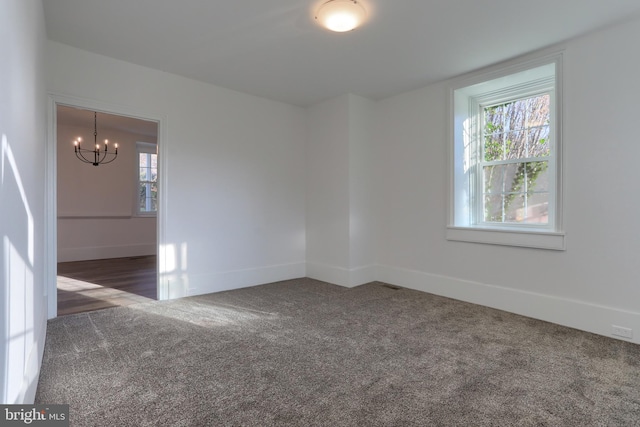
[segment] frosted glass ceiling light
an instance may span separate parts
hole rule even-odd
[[[357,0],[329,0],[320,6],[316,13],[315,18],[319,23],[331,31],[342,32],[351,31],[363,23],[366,17],[366,12],[362,5]]]

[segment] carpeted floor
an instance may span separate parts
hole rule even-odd
[[[69,403],[73,426],[442,426],[640,426],[640,346],[511,314],[406,289],[393,289],[378,283],[347,289],[305,278],[227,292],[163,302],[153,302],[61,317],[50,321],[36,403]]]

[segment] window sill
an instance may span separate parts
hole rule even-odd
[[[157,217],[157,213],[153,212],[155,213],[135,213],[133,216],[133,217],[138,218],[155,218]]]
[[[565,250],[565,234],[560,232],[511,230],[487,228],[459,227],[449,226],[446,231],[446,240],[509,246],[523,247],[561,251]]]

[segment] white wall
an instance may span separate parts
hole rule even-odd
[[[349,147],[349,112],[348,95],[344,95],[310,107],[307,112],[306,191],[306,252],[307,276],[345,286],[349,284],[350,265],[349,258]]]
[[[375,140],[373,132],[375,105],[373,101],[351,94],[349,98],[349,179],[350,206],[349,213],[349,238],[350,242],[349,265],[351,272],[351,286],[367,283],[376,279],[376,225],[375,221],[376,215],[374,176],[382,171],[374,169]]]
[[[57,248],[58,262],[112,258],[155,254],[157,246],[156,237],[156,217],[136,217],[134,203],[136,187],[136,141],[155,143],[156,138],[110,129],[99,130],[99,137],[108,137],[113,142],[117,141],[119,145],[119,155],[115,161],[106,165],[96,167],[79,161],[75,155],[72,141],[81,135],[86,145],[91,146],[93,139],[93,121],[86,127],[57,125]]]
[[[307,108],[307,155],[306,159],[307,207],[306,219],[307,235],[307,276],[345,286],[355,286],[375,280],[374,219],[374,202],[372,182],[372,164],[374,149],[372,134],[373,102],[358,96],[347,94]]]
[[[163,198],[159,220],[161,229],[165,220],[164,241],[160,242],[161,295],[169,297],[204,293],[303,276],[305,272],[305,191],[304,186],[305,130],[303,109],[221,88],[83,51],[53,42],[47,42],[47,88],[53,93],[90,100],[141,112],[150,118],[160,117],[160,155],[165,157],[160,174],[166,185],[161,189]]]
[[[447,81],[377,102],[377,169],[384,172],[377,175],[380,212],[379,278],[392,283],[499,308],[609,336],[612,324],[633,328],[635,342],[640,343],[640,287],[637,283],[640,254],[640,202],[637,196],[637,159],[640,155],[635,117],[640,86],[640,57],[629,50],[629,43],[640,38],[640,21],[632,22],[568,42],[566,46],[564,84],[565,211],[566,251],[552,251],[445,241],[447,186]]]
[[[33,403],[46,334],[46,313],[44,266],[44,202],[46,111],[43,62],[45,31],[41,0],[5,0],[0,3],[0,57],[4,65],[0,69],[0,404]]]

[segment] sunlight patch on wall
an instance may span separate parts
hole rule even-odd
[[[3,301],[1,319],[4,323],[2,330],[2,340],[7,343],[2,357],[3,363],[1,375],[3,387],[0,398],[2,402],[12,403],[22,401],[23,384],[31,379],[24,377],[27,373],[27,364],[32,351],[37,351],[34,334],[34,266],[34,220],[12,150],[6,137],[3,133],[0,151],[0,198],[2,203],[8,206],[17,206],[10,212],[16,212],[17,216],[6,218],[2,231],[2,245],[0,255],[1,266],[0,271],[5,271],[2,277]],[[24,211],[24,216],[21,215],[20,204]]]
[[[34,246],[35,242],[34,237],[34,222],[33,215],[30,209],[20,175],[11,148],[8,143],[6,135],[3,133],[2,138],[1,154],[2,162],[0,166],[0,185],[4,186],[5,180],[6,168],[5,164],[8,162],[11,167],[22,201],[27,216],[28,246],[28,257],[29,263],[32,267],[34,264]]]
[[[170,299],[183,297],[188,295],[189,289],[189,280],[187,266],[188,251],[187,250],[187,243],[183,243],[179,245],[171,244],[160,245],[158,257],[159,265],[159,279],[160,287],[158,296],[160,300]]]

